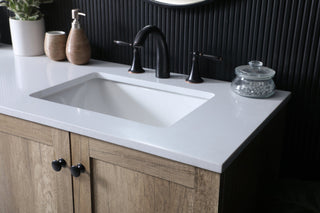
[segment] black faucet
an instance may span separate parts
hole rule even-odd
[[[155,74],[157,78],[168,78],[170,77],[169,64],[169,58],[168,49],[165,37],[164,35],[158,27],[150,25],[147,25],[138,32],[135,38],[133,43],[133,47],[142,47],[149,34],[154,34],[157,41],[156,45],[156,52],[157,56],[156,63],[156,72]]]

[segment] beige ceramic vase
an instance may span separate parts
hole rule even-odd
[[[44,46],[45,54],[52,60],[58,61],[63,60],[65,60],[66,56],[66,50],[65,52],[66,46],[66,37],[65,32],[61,31],[50,31],[46,33],[45,37]]]

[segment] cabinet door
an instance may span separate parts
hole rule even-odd
[[[219,188],[220,178],[219,174],[206,171],[187,165],[165,159],[105,142],[88,138],[80,135],[71,134],[72,160],[73,164],[82,163],[86,171],[79,176],[74,178],[74,198],[75,212],[118,213],[151,213],[155,212],[162,213],[187,213],[210,212],[214,213],[218,212],[218,208]]]
[[[69,171],[63,168],[60,172],[55,172],[50,165],[53,159],[64,158],[70,166],[70,145],[68,133],[63,131],[47,127],[11,117],[0,115],[0,199],[0,208],[1,213],[34,213],[57,212],[73,212],[72,187],[72,179]]]

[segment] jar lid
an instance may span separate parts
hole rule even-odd
[[[273,77],[275,75],[275,71],[267,67],[264,67],[262,62],[260,61],[251,61],[250,60],[249,65],[245,65],[239,66],[235,68],[235,72],[237,76],[242,77],[246,79],[257,80],[269,79]]]

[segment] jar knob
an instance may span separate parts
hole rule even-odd
[[[258,68],[263,66],[263,62],[259,61],[250,61],[249,64],[252,68]]]

